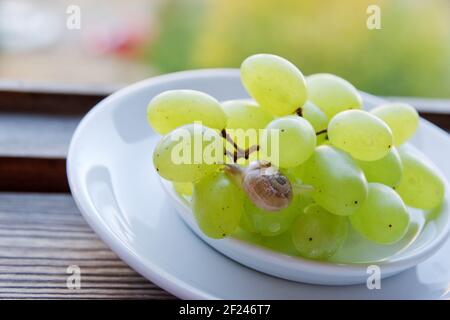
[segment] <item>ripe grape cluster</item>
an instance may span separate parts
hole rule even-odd
[[[332,74],[314,74],[305,78],[298,68],[282,57],[266,54],[257,54],[247,58],[241,65],[241,80],[252,99],[220,102],[205,93],[191,90],[172,90],[161,93],[150,101],[146,116],[152,128],[163,137],[154,150],[153,163],[160,176],[172,182],[176,192],[190,201],[197,223],[204,234],[212,238],[232,236],[238,229],[270,239],[283,233],[290,233],[289,240],[301,256],[316,259],[327,259],[337,252],[346,240],[349,228],[353,228],[366,238],[379,244],[390,244],[399,241],[409,229],[410,218],[407,206],[426,210],[438,207],[444,199],[445,184],[429,160],[404,144],[415,132],[418,126],[419,118],[415,109],[405,103],[388,103],[377,107],[370,111],[364,111],[361,97],[355,87],[345,80]],[[250,144],[246,136],[252,130],[263,130]],[[202,152],[208,147],[213,160],[206,161]],[[191,161],[178,161],[174,155]]]

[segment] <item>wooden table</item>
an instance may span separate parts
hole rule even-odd
[[[47,298],[78,299],[103,298],[110,299],[170,299],[174,297],[142,277],[126,265],[101,241],[84,221],[69,192],[65,169],[65,158],[71,136],[81,118],[90,108],[116,88],[85,88],[54,86],[32,86],[17,82],[0,82],[0,298],[14,298],[41,299]],[[450,131],[450,100],[439,100],[404,98],[390,98],[409,102],[417,108],[423,116],[445,129]],[[66,284],[68,276],[67,270],[70,265],[79,266],[82,271],[82,290],[69,289]]]

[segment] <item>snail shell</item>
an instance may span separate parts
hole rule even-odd
[[[257,162],[249,165],[249,166],[245,171],[242,178],[242,187],[255,205],[260,208],[267,211],[278,211],[288,206],[292,200],[293,194],[291,184],[287,177],[282,174],[265,162]]]

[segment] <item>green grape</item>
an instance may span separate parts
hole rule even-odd
[[[347,110],[336,115],[330,122],[328,128],[328,136],[331,144],[351,154],[356,159],[366,161],[372,161],[380,159],[387,155],[393,144],[392,132],[389,128],[383,121],[367,112],[359,110]]]
[[[292,182],[290,183],[298,182],[302,182],[303,180],[304,170],[304,166],[303,164],[298,166],[284,169],[281,169],[281,172],[288,177],[288,179]]]
[[[303,184],[304,177],[305,171],[305,164],[299,166],[291,168],[284,169],[280,169],[281,173],[287,177],[291,183],[296,199],[297,206],[300,210],[302,213],[304,209],[311,204],[315,203],[314,198],[313,200],[312,193],[313,189],[311,186]]]
[[[308,76],[307,81],[308,99],[321,109],[329,119],[330,119],[339,112],[350,109],[361,109],[362,105],[362,99],[355,87],[345,80],[332,74],[321,73]]]
[[[223,138],[214,130],[198,124],[190,124],[177,128],[162,138],[155,148],[153,155],[153,164],[160,176],[168,180],[179,182],[193,182],[219,169],[223,160]]]
[[[303,183],[314,186],[314,190],[311,195],[319,205],[332,213],[339,215],[350,215],[357,211],[367,196],[367,182],[362,171],[348,154],[336,148],[327,145],[323,145],[316,148],[314,154],[304,165]]]
[[[406,204],[412,207],[423,209],[431,209],[440,205],[444,199],[445,191],[445,185],[444,181],[434,167],[425,157],[420,155],[409,148],[401,147],[399,151],[403,166],[403,175],[399,185],[396,188],[396,190]]]
[[[255,206],[251,200],[247,197],[244,200],[244,213],[241,219],[241,223],[240,225],[245,231],[259,234],[263,236],[276,236],[286,231],[291,226],[292,222],[297,215],[301,213],[302,207],[306,201],[304,200],[300,201],[300,196],[296,196],[288,207],[279,211],[273,212],[266,211]]]
[[[298,252],[305,257],[315,259],[325,259],[330,257],[334,254],[341,248],[347,237],[348,229],[348,220],[346,217],[334,215],[314,203],[306,209],[304,214],[299,215],[293,224],[291,230],[292,240]]]
[[[224,172],[214,174],[203,177],[200,181],[194,184],[192,200],[192,206],[195,217],[199,227],[206,236],[218,239],[223,238],[233,233],[238,226],[244,211],[243,206],[243,193],[228,177]]]
[[[285,59],[275,55],[267,54],[257,54],[249,57],[241,64],[241,79],[244,86],[250,94],[259,105],[270,113],[277,116],[282,116],[292,114],[305,103],[307,95],[306,88],[306,83],[303,75],[297,67]]]
[[[300,165],[308,159],[314,151],[316,144],[316,136],[313,128],[307,120],[297,116],[288,116],[273,120],[266,128],[261,139],[261,149],[274,165],[285,168],[294,167]]]
[[[387,103],[389,104],[384,104],[377,107],[372,110],[371,113],[384,121],[390,128],[392,130],[394,143],[396,146],[400,146],[414,134],[418,126],[419,118],[417,111],[411,106],[405,103]]]
[[[218,101],[212,97],[202,92],[191,90],[168,90],[154,97],[150,102],[147,109],[147,119],[153,129],[160,134],[166,134],[177,127],[197,121],[210,128],[221,130],[226,127],[227,118]]]
[[[173,185],[176,192],[181,195],[191,196],[193,191],[193,184],[188,182],[173,182]]]
[[[308,207],[316,203],[315,202],[315,201],[310,193],[306,192],[297,195],[297,202],[296,204],[299,209],[299,212],[300,214],[305,212]]]
[[[399,153],[395,147],[392,147],[388,154],[382,158],[378,160],[372,161],[365,161],[357,160],[358,165],[363,171],[368,182],[376,182],[384,184],[388,186],[393,187],[397,186],[400,182],[402,176],[403,168]]]
[[[252,217],[249,213],[248,215],[244,205],[244,210],[242,214],[241,219],[239,224],[240,228],[249,233],[251,233],[258,234],[259,232],[256,228],[253,222]],[[245,199],[244,202],[246,201]]]
[[[257,243],[278,253],[285,254],[292,256],[297,256],[298,252],[294,245],[292,241],[291,232],[285,232],[277,236],[263,237],[259,238]]]
[[[307,101],[302,108],[302,117],[309,121],[310,123],[313,127],[316,133],[324,130],[327,129],[328,123],[329,121],[327,117],[323,111],[311,102]]]
[[[230,100],[222,103],[222,107],[224,111],[227,116],[227,122],[226,129],[264,129],[267,125],[273,118],[273,116],[263,109],[259,107],[256,103],[250,100]]]
[[[330,144],[329,137],[328,139],[328,134],[325,132],[322,133],[317,135],[316,138],[317,143],[315,144],[319,145]]]
[[[354,215],[350,216],[350,220],[353,228],[366,238],[374,242],[381,244],[389,244],[394,243],[401,239],[407,231],[409,224],[409,215],[406,207],[398,194],[387,186],[377,183],[369,183],[369,188],[368,197],[361,207]]]
[[[231,100],[222,103],[222,106],[227,116],[227,133],[240,148],[246,149],[259,144],[259,129],[264,129],[273,118],[268,112],[261,108],[254,102],[250,100]]]

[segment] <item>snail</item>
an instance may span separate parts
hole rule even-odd
[[[291,203],[293,196],[293,188],[288,178],[280,172],[267,161],[256,161],[251,163],[246,167],[242,167],[236,164],[228,164],[225,166],[225,170],[230,177],[243,189],[254,204],[261,209],[268,211],[278,211],[286,207]]]

